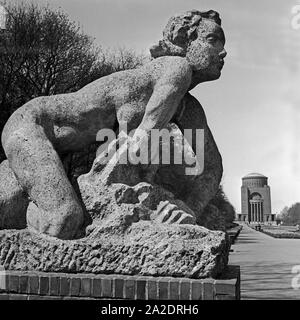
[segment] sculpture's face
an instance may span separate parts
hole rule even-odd
[[[192,41],[187,50],[186,58],[194,71],[196,76],[198,76],[201,81],[206,81],[215,80],[219,78],[221,74],[221,70],[224,64],[224,58],[227,54],[224,48],[225,41],[225,37],[222,28],[212,20],[204,19],[200,24],[198,28],[198,36],[196,40]]]

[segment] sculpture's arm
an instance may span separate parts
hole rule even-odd
[[[184,59],[178,58],[164,70],[163,75],[160,79],[156,81],[153,92],[147,104],[143,118],[138,128],[144,130],[147,134],[152,129],[160,129],[164,128],[173,116],[181,100],[185,94],[187,92],[191,82],[192,70]]]

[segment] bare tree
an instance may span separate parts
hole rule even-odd
[[[94,48],[92,39],[81,32],[79,26],[69,20],[66,14],[59,10],[55,11],[45,8],[40,8],[34,4],[27,5],[23,4],[18,6],[9,6],[7,9],[9,14],[7,30],[1,38],[1,65],[3,72],[2,76],[5,85],[1,92],[1,104],[7,101],[7,96],[22,94],[21,100],[24,101],[40,95],[47,95],[73,91],[90,81],[90,75],[93,69],[97,68],[98,58],[98,51]],[[17,88],[21,92],[10,92]]]
[[[42,7],[32,4],[22,3],[18,5],[7,5],[8,16],[6,31],[0,33],[0,134],[5,123],[12,112],[28,101],[35,97],[76,91],[93,80],[117,71],[134,68],[142,64],[143,57],[137,55],[131,50],[122,48],[114,51],[105,51],[99,48],[95,47],[93,39],[82,32],[79,25],[70,20],[66,14],[59,9],[55,10],[46,7]],[[0,151],[0,160],[4,159],[4,153]]]
[[[101,58],[102,56],[102,62],[112,69],[112,72],[114,72],[136,68],[150,61],[150,57],[146,57],[145,55],[141,54],[138,55],[134,50],[123,47],[117,47],[119,48],[115,48],[107,50],[103,50],[102,53]]]

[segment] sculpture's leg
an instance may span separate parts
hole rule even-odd
[[[195,153],[196,151],[195,143],[196,145],[195,130],[198,129],[204,129],[204,169],[202,174],[198,176],[188,185],[184,200],[186,204],[190,206],[199,218],[204,208],[215,195],[221,181],[223,170],[222,159],[216,144],[207,123],[205,114],[200,103],[191,95],[189,94],[185,96],[185,109],[180,119],[178,119],[178,125],[184,134],[184,129],[193,129],[193,144],[192,146]]]
[[[21,128],[10,133],[3,146],[9,161],[11,167],[23,189],[28,193],[29,197],[32,201],[29,205],[27,213],[27,221],[29,226],[39,232],[45,233],[63,239],[71,239],[77,236],[80,228],[83,223],[83,210],[73,189],[67,177],[60,159],[41,126],[29,123],[31,124],[22,124]]]
[[[204,208],[217,192],[222,175],[222,160],[213,137],[207,124],[204,112],[199,102],[194,97],[188,94],[184,97],[184,103],[185,107],[181,115],[173,120],[174,120],[184,135],[184,129],[192,129],[192,148],[196,154],[196,129],[204,129],[204,169],[202,174],[194,176],[186,174],[184,166],[162,166],[159,170],[157,177],[162,184],[166,184],[166,186],[170,191],[174,193],[175,197],[185,202],[195,213],[198,221]]]
[[[0,164],[0,229],[21,229],[26,227],[26,212],[28,205],[28,198],[19,184],[14,174],[10,168],[7,159]]]

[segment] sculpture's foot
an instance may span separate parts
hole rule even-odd
[[[86,234],[82,228],[83,226],[83,210],[76,205],[69,203],[67,203],[59,208],[54,212],[48,212],[39,208],[32,202],[30,202],[28,207],[27,214],[27,221],[28,229],[33,232],[41,233],[61,239],[72,239],[82,237]]]
[[[191,211],[182,201],[178,200],[174,200],[173,199],[174,203],[172,203],[166,200],[167,201],[161,201],[158,206],[156,211],[155,212],[151,217],[152,219],[162,223],[173,224],[173,223],[182,224],[195,224],[196,222],[195,216]]]

